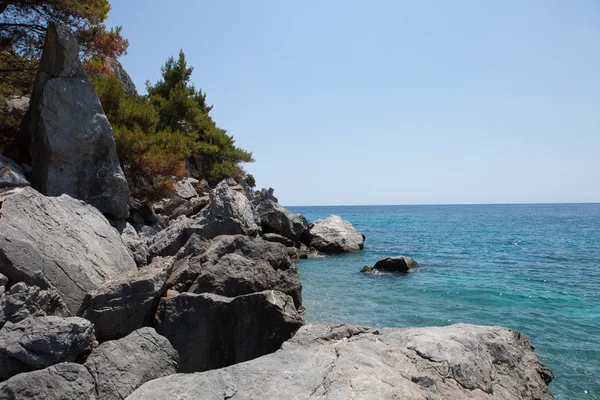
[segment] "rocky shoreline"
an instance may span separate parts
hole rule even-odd
[[[430,399],[452,398],[549,399],[552,373],[538,360],[527,337],[511,329],[458,324],[443,328],[381,329],[335,324],[303,324],[302,288],[295,262],[312,254],[361,251],[366,237],[337,215],[311,223],[281,206],[271,189],[255,193],[243,177],[223,180],[214,187],[192,178],[174,183],[174,190],[155,203],[133,203],[116,156],[113,133],[78,57],[78,47],[71,33],[51,23],[34,91],[12,159],[0,156],[0,399],[164,399],[391,398]],[[386,261],[375,268],[409,271],[417,262],[406,259]]]

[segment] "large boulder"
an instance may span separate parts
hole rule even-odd
[[[10,187],[14,187],[29,186],[29,182],[26,178],[20,166],[10,159],[0,154],[0,189]]]
[[[7,322],[0,331],[0,381],[5,380],[18,373],[42,369],[61,362],[72,362],[84,358],[92,349],[95,339],[93,325],[87,320],[76,317],[65,318],[50,316],[44,317],[31,317],[16,323]]]
[[[187,178],[180,181],[175,182],[174,187],[176,194],[180,197],[184,199],[190,199],[199,195],[196,190],[196,185],[200,182],[193,178]]]
[[[273,233],[281,235],[295,242],[300,242],[309,225],[305,217],[300,214],[294,214],[279,204],[273,194],[273,188],[268,191],[264,190],[256,197],[253,202],[260,220],[262,231],[265,233]]]
[[[82,365],[74,363],[60,363],[45,369],[32,372],[24,373],[19,374],[4,382],[0,383],[0,399],[23,400],[35,399],[54,400],[80,399],[95,400],[96,396],[95,383],[93,378],[86,368]]]
[[[137,270],[135,263],[122,241],[118,233],[97,209],[65,195],[58,197],[46,197],[29,187],[13,189],[0,194],[0,272],[6,276],[11,284],[21,281],[47,290],[51,286],[58,291],[73,314],[77,312],[85,295],[106,281]]]
[[[157,311],[154,325],[158,333],[168,338],[179,354],[179,372],[202,371],[226,366],[245,361],[270,353],[278,349],[284,341],[288,340],[302,324],[302,319],[296,310],[292,298],[278,291],[270,290],[231,298],[211,294],[200,294],[184,293],[171,297],[162,298]]]
[[[130,197],[127,182],[119,163],[112,129],[92,84],[79,59],[79,47],[74,37],[66,28],[50,22],[28,112],[18,142],[28,150],[32,168],[30,179],[32,186],[45,195],[54,196],[65,194],[83,200],[115,218],[126,218],[129,214]]]
[[[288,248],[283,245],[241,235],[224,235],[216,238],[211,242],[203,253],[194,253],[177,261],[174,266],[172,275],[169,279],[169,287],[181,292],[186,291],[197,293],[213,293],[230,297],[266,290],[277,290],[289,295],[293,298],[295,306],[300,308],[302,300],[301,295],[302,287],[294,261],[294,257],[297,252],[295,248]],[[204,247],[204,242],[199,244]]]
[[[149,265],[141,269],[137,272],[105,283],[95,290],[87,294],[84,300],[79,314],[94,324],[98,340],[102,341],[122,338],[137,329],[150,325],[160,296],[164,293],[167,274],[171,265],[171,260],[158,257]]]
[[[392,256],[379,259],[373,267],[373,269],[378,270],[393,272],[398,272],[405,273],[412,272],[416,271],[419,267],[418,263],[412,258],[407,256]]]
[[[365,237],[355,229],[351,223],[335,215],[333,215],[324,220],[317,220],[312,223],[309,228],[310,246],[324,253],[333,253],[354,252],[363,249],[364,245]]]
[[[190,237],[195,234],[204,238],[205,225],[205,221],[200,221],[183,216],[172,222],[166,229],[159,232],[151,238],[151,243],[149,247],[149,254],[150,258],[158,256],[174,256],[187,242]]]
[[[137,330],[129,335],[119,340],[110,341],[103,343],[94,350],[87,359],[84,365],[91,374],[96,384],[97,398],[103,400],[121,400],[125,398],[145,382],[176,373],[178,361],[178,355],[176,351],[166,338],[157,334],[153,328],[146,327]]]
[[[468,325],[455,325],[447,327],[404,329],[391,328],[378,330],[347,325],[317,324],[305,326],[277,352],[251,361],[217,370],[192,374],[176,374],[146,383],[129,396],[128,400],[188,399],[197,397],[200,392],[205,400],[230,399],[299,399],[318,398],[341,399],[494,399],[511,400],[534,399],[539,400],[554,399],[547,385],[554,376],[537,358],[527,337],[520,333],[506,328]]]

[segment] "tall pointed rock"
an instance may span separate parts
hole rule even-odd
[[[64,27],[50,22],[28,113],[24,123],[19,141],[26,150],[32,169],[30,180],[33,187],[47,196],[66,194],[85,201],[104,213],[117,218],[126,218],[129,213],[130,196],[126,179],[119,163],[112,129],[92,84],[87,75],[79,58],[79,47],[73,35]]]

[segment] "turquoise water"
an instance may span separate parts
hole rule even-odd
[[[400,327],[441,326],[460,322],[511,327],[520,330],[530,337],[541,360],[552,369],[556,376],[550,387],[557,399],[600,399],[600,203],[539,205],[358,206],[348,207],[289,207],[292,211],[304,214],[310,221],[336,214],[352,222],[357,229],[366,235],[365,249],[359,253],[299,261],[298,266],[302,282],[306,322],[332,321],[379,327]],[[380,258],[389,255],[410,255],[420,264],[420,272],[402,276],[392,275],[371,276],[358,273],[363,265],[372,265]]]

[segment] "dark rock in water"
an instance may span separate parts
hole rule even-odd
[[[45,368],[61,362],[71,362],[82,358],[90,352],[95,341],[93,325],[87,320],[76,317],[63,318],[51,316],[44,317],[31,317],[17,323],[7,322],[0,331],[0,380],[4,380],[19,373]]]
[[[28,112],[20,135],[17,139],[22,148],[26,148],[33,168],[30,177],[31,185],[45,195],[54,196],[65,194],[83,200],[115,218],[128,218],[130,198],[127,182],[119,163],[112,129],[104,113],[97,95],[79,59],[79,47],[72,34],[65,28],[50,22]]]
[[[6,276],[10,283],[23,282],[48,290],[50,284],[61,296],[73,315],[77,312],[85,295],[109,279],[117,278],[128,272],[137,272],[136,265],[117,232],[97,209],[65,195],[58,197],[45,197],[30,187],[23,187],[0,193],[0,272]]]
[[[112,74],[121,81],[125,90],[126,94],[130,96],[134,96],[138,94],[136,87],[134,83],[129,75],[118,60],[114,58],[109,58],[108,61],[109,67]]]
[[[364,266],[360,271],[360,272],[370,274],[368,273],[373,273],[374,271],[375,270],[371,267],[367,265],[368,266]]]
[[[354,252],[363,249],[364,245],[365,237],[354,228],[351,223],[338,216],[333,215],[324,220],[317,220],[312,223],[309,228],[310,246],[324,253],[335,253]]]
[[[377,330],[369,328],[337,324],[317,324],[304,326],[275,353],[222,369],[193,374],[177,374],[151,381],[143,385],[130,396],[129,400],[161,400],[165,398],[192,399],[202,392],[202,398],[207,400],[236,399],[299,399],[318,398],[341,399],[457,399],[548,400],[554,399],[547,385],[553,375],[537,358],[527,337],[516,331],[499,327],[465,325],[461,324],[443,327],[404,329],[390,328]]]
[[[122,338],[137,329],[150,325],[160,296],[164,293],[167,274],[172,264],[171,260],[157,257],[151,264],[130,275],[114,280],[108,281],[94,291],[87,294],[81,308],[79,315],[89,320],[94,324],[98,340],[102,341]]]
[[[291,240],[281,235],[274,233],[266,233],[262,235],[262,239],[269,242],[280,243],[287,247],[295,247],[295,243]]]
[[[0,188],[14,187],[29,186],[30,184],[20,167],[15,162],[0,154]]]
[[[380,270],[392,272],[399,272],[404,273],[413,272],[417,270],[419,266],[415,260],[410,257],[406,256],[395,256],[391,257],[386,257],[381,259],[377,261],[373,268],[376,270]]]
[[[176,373],[178,361],[178,356],[177,352],[165,337],[158,335],[153,328],[146,327],[137,330],[129,335],[119,340],[110,341],[103,343],[94,350],[87,359],[84,365],[90,372],[96,384],[97,399],[105,400],[121,400],[125,398],[145,382]]]
[[[28,287],[25,283],[19,282],[11,287],[9,291],[4,296],[0,298],[0,329],[8,322],[16,323],[30,317],[39,317],[48,315],[66,317],[72,315],[58,292],[54,290],[40,290],[40,288],[35,286]],[[4,276],[0,274],[0,279]]]
[[[154,325],[158,333],[168,338],[178,352],[180,357],[179,372],[202,371],[226,366],[252,359],[277,350],[285,340],[289,339],[302,324],[302,319],[296,310],[291,297],[275,290],[268,290],[262,292],[230,298],[212,294],[199,294],[183,293],[176,296],[161,299]]]
[[[35,399],[53,400],[82,399],[96,399],[95,383],[91,375],[83,365],[72,363],[60,363],[46,369],[19,374],[4,382],[0,383],[0,399],[22,400]]]
[[[307,219],[302,215],[293,213],[277,203],[277,199],[273,195],[273,188],[268,191],[264,191],[253,201],[260,219],[263,232],[268,233],[273,233],[281,235],[295,242],[300,242],[309,225]]]
[[[175,262],[172,275],[169,279],[168,287],[180,292],[187,291],[195,293],[214,293],[225,296],[232,297],[270,289],[280,291],[292,297],[296,307],[300,307],[302,299],[301,294],[302,287],[294,261],[297,253],[296,248],[288,248],[283,245],[241,235],[224,235],[216,238],[211,242],[204,253],[200,255],[192,255]]]

